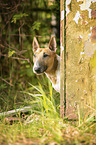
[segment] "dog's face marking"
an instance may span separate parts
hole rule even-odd
[[[34,65],[33,69],[34,73],[39,74],[41,74],[45,72],[47,73],[50,72],[53,66],[54,62],[55,59],[54,59],[56,55],[56,42],[54,38],[55,37],[52,37],[49,43],[49,48],[39,48],[39,46],[38,42],[36,38],[34,38],[33,43],[33,50],[34,54],[33,59]]]

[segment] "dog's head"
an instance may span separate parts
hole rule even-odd
[[[33,61],[34,62],[33,71],[34,73],[38,74],[38,75],[43,73],[46,72],[46,73],[51,71],[52,68],[54,63],[54,59],[56,55],[56,48],[57,50],[56,46],[56,42],[55,37],[52,37],[49,43],[49,47],[47,48],[40,48],[38,42],[36,38],[34,36],[33,45],[33,54],[34,52]]]

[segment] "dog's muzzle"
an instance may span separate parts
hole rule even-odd
[[[42,67],[38,66],[40,67],[34,67],[33,69],[34,73],[38,74],[42,74],[43,73],[47,70],[47,66],[40,66]]]

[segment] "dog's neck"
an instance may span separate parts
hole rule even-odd
[[[57,84],[60,82],[60,56],[56,55],[54,59],[54,62],[52,67],[50,71],[51,72],[45,72],[45,73],[50,80],[51,80],[52,84],[55,89],[55,90],[59,92],[60,86],[60,84]],[[57,86],[59,85],[59,87]]]

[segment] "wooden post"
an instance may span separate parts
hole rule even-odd
[[[78,119],[80,124],[84,118],[86,120],[90,115],[91,113],[95,114],[96,106],[96,2],[83,1],[82,4],[77,0],[73,1],[61,0],[60,3],[60,15],[61,13],[60,22],[60,49],[61,47],[60,56],[60,79],[60,115],[64,120],[65,114],[68,119],[73,119],[71,120]],[[66,21],[66,16],[67,18],[67,24]],[[67,57],[66,59],[66,55],[67,53]]]
[[[65,114],[66,110],[66,0],[61,0],[60,3],[60,50],[61,48],[60,55],[60,116],[64,119]]]

